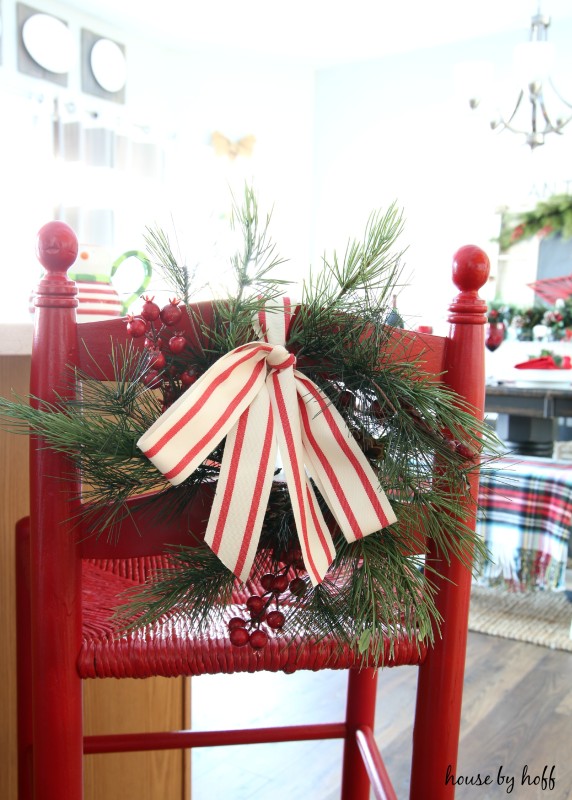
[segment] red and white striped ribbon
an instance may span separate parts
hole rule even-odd
[[[347,540],[354,541],[395,522],[395,515],[370,465],[341,416],[315,384],[295,368],[295,357],[284,348],[291,312],[289,301],[285,300],[283,309],[262,312],[257,322],[264,340],[240,346],[222,357],[161,416],[139,440],[137,445],[174,486],[185,480],[226,436],[224,452],[216,491],[204,540],[232,572],[245,582],[252,567],[269,498],[279,448],[304,561],[313,584],[321,582],[336,552],[309,478],[313,478]]]

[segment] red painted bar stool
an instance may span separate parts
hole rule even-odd
[[[121,592],[172,562],[163,542],[176,546],[190,531],[205,528],[201,500],[209,502],[208,491],[178,517],[176,525],[149,523],[144,506],[134,504],[118,543],[83,535],[76,516],[81,477],[76,465],[54,448],[42,446],[33,437],[31,451],[31,516],[18,524],[18,675],[20,800],[81,800],[83,754],[331,738],[345,740],[340,790],[343,800],[367,800],[371,787],[377,799],[396,797],[374,738],[376,663],[361,668],[354,651],[329,641],[295,641],[287,648],[278,636],[260,650],[232,646],[225,623],[198,636],[182,617],[157,622],[151,630],[138,630],[118,637],[109,613]],[[171,676],[240,671],[316,669],[348,669],[347,717],[337,722],[241,731],[179,731],[127,735],[83,736],[81,685],[86,678]],[[379,651],[384,666],[419,664],[418,694],[413,733],[413,760],[410,795],[413,800],[451,799],[455,789],[444,781],[448,766],[455,771],[459,733],[471,573],[458,558],[449,559],[430,540],[426,559],[438,576],[436,602],[443,622],[433,647],[403,636]],[[76,325],[76,286],[65,275],[75,258],[77,243],[71,230],[59,222],[42,228],[39,243],[40,259],[46,271],[37,291],[30,393],[38,404],[71,397],[70,364],[95,381],[114,379],[106,354],[113,340],[116,354],[129,339],[124,319]],[[468,246],[455,255],[452,278],[459,292],[450,306],[448,337],[403,332],[413,357],[470,405],[476,418],[481,418],[484,401],[484,329],[486,305],[477,295],[488,276],[488,259],[477,247]],[[475,506],[469,503],[461,523],[475,530]],[[252,585],[234,593],[232,603],[243,603]],[[469,474],[472,496],[476,498],[478,469]],[[229,604],[228,616],[236,615],[236,605]]]

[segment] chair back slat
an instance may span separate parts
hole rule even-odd
[[[172,547],[200,545],[203,541],[214,492],[214,485],[204,484],[182,511],[174,511],[172,493],[167,492],[158,497],[146,495],[129,499],[126,504],[126,513],[117,524],[110,539],[104,532],[101,536],[94,533],[84,524],[75,532],[82,558],[109,559],[136,558],[160,554]]]

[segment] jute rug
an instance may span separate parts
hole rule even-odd
[[[527,642],[554,649],[572,651],[572,592],[526,592],[516,593],[486,587],[474,586],[471,592],[469,627],[471,631]]]

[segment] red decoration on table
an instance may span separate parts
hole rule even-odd
[[[520,363],[514,366],[517,369],[557,369],[557,365],[552,356],[542,356],[542,357],[531,359]]]
[[[550,355],[544,355],[537,358],[533,358],[515,365],[515,369],[532,369],[539,370],[570,369],[572,366],[572,359],[568,356],[562,357],[561,363],[557,364],[554,358]]]

